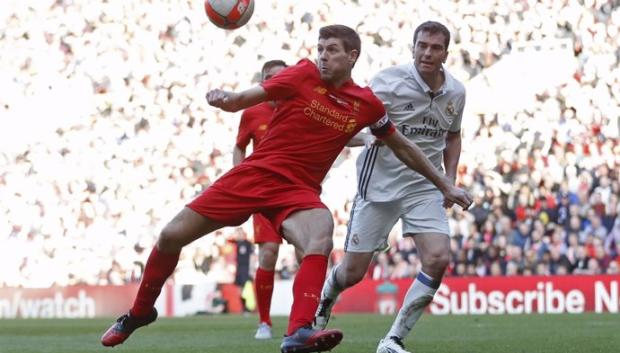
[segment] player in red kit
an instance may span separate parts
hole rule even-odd
[[[270,309],[274,283],[275,266],[278,256],[279,246],[282,242],[282,238],[267,218],[261,214],[253,214],[254,243],[258,244],[258,254],[259,262],[255,277],[256,302],[259,315],[259,325],[255,335],[255,339],[272,339],[272,324],[270,314]],[[254,149],[258,146],[267,132],[268,125],[273,115],[275,108],[275,102],[269,101],[258,104],[243,111],[240,121],[236,143],[233,152],[233,165],[237,166],[245,159],[247,146],[251,143]],[[261,82],[268,80],[287,66],[283,60],[272,60],[265,63],[261,70]]]
[[[241,224],[253,213],[262,213],[286,240],[302,252],[303,258],[293,284],[293,300],[287,333],[281,345],[281,353],[321,352],[330,350],[342,340],[342,332],[336,329],[314,330],[312,324],[326,273],[328,258],[332,248],[333,217],[320,199],[321,183],[333,162],[349,140],[363,128],[369,126],[372,132],[408,166],[423,175],[439,188],[446,200],[467,208],[472,201],[468,193],[453,186],[450,180],[432,165],[420,149],[396,130],[387,117],[381,101],[369,89],[358,86],[351,80],[351,72],[361,50],[360,38],[354,30],[341,24],[320,28],[317,64],[305,59],[256,87],[238,93],[216,90],[207,93],[208,103],[225,111],[235,112],[266,101],[278,100],[278,107],[269,125],[267,134],[252,155],[221,177],[165,226],[149,258],[133,307],[103,334],[102,344],[112,346],[124,342],[136,328],[149,324],[157,318],[154,303],[165,281],[177,265],[179,254],[183,246],[221,227]]]

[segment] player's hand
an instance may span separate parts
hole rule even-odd
[[[458,204],[460,206],[465,210],[470,206],[473,201],[473,197],[466,191],[462,189],[458,188],[454,186],[450,186],[444,193],[444,207],[450,207],[454,204]]]
[[[207,91],[206,98],[209,105],[219,108],[225,111],[231,112],[234,111],[234,107],[232,105],[232,97],[233,93],[229,92],[219,89],[213,89],[215,90]]]
[[[444,199],[443,206],[444,208],[449,209],[447,208],[452,208],[454,204],[454,202],[447,199]],[[452,181],[452,185],[455,185],[455,178],[453,177],[448,176],[448,178]]]

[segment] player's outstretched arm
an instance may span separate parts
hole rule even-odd
[[[461,136],[460,131],[456,132],[452,132],[448,131],[446,138],[446,146],[443,152],[445,172],[447,177],[451,180],[454,185],[456,179],[457,169],[461,151]],[[444,199],[444,207],[448,208],[452,207],[452,203]]]
[[[472,197],[465,191],[454,186],[450,179],[438,170],[433,165],[418,146],[406,138],[398,131],[382,139],[383,143],[388,146],[400,160],[410,168],[421,174],[432,182],[443,194],[446,200],[457,204],[467,210],[472,201]]]
[[[206,97],[208,104],[228,112],[236,112],[258,104],[267,100],[267,93],[262,86],[258,86],[238,93],[216,89],[207,92]]]
[[[446,146],[443,153],[445,170],[446,170],[446,175],[454,182],[456,179],[457,168],[460,157],[461,149],[461,136],[460,131],[456,132],[448,132],[446,138]]]

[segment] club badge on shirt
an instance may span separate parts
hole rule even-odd
[[[447,115],[451,116],[455,116],[457,115],[456,110],[452,101],[449,101],[446,107],[445,112]]]
[[[320,86],[316,86],[313,90],[313,91],[318,93],[322,95],[323,95],[327,92],[327,88]]]

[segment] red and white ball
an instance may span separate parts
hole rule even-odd
[[[221,28],[230,30],[238,28],[246,24],[252,16],[254,9],[254,0],[205,0],[205,10],[208,17],[212,23]]]

